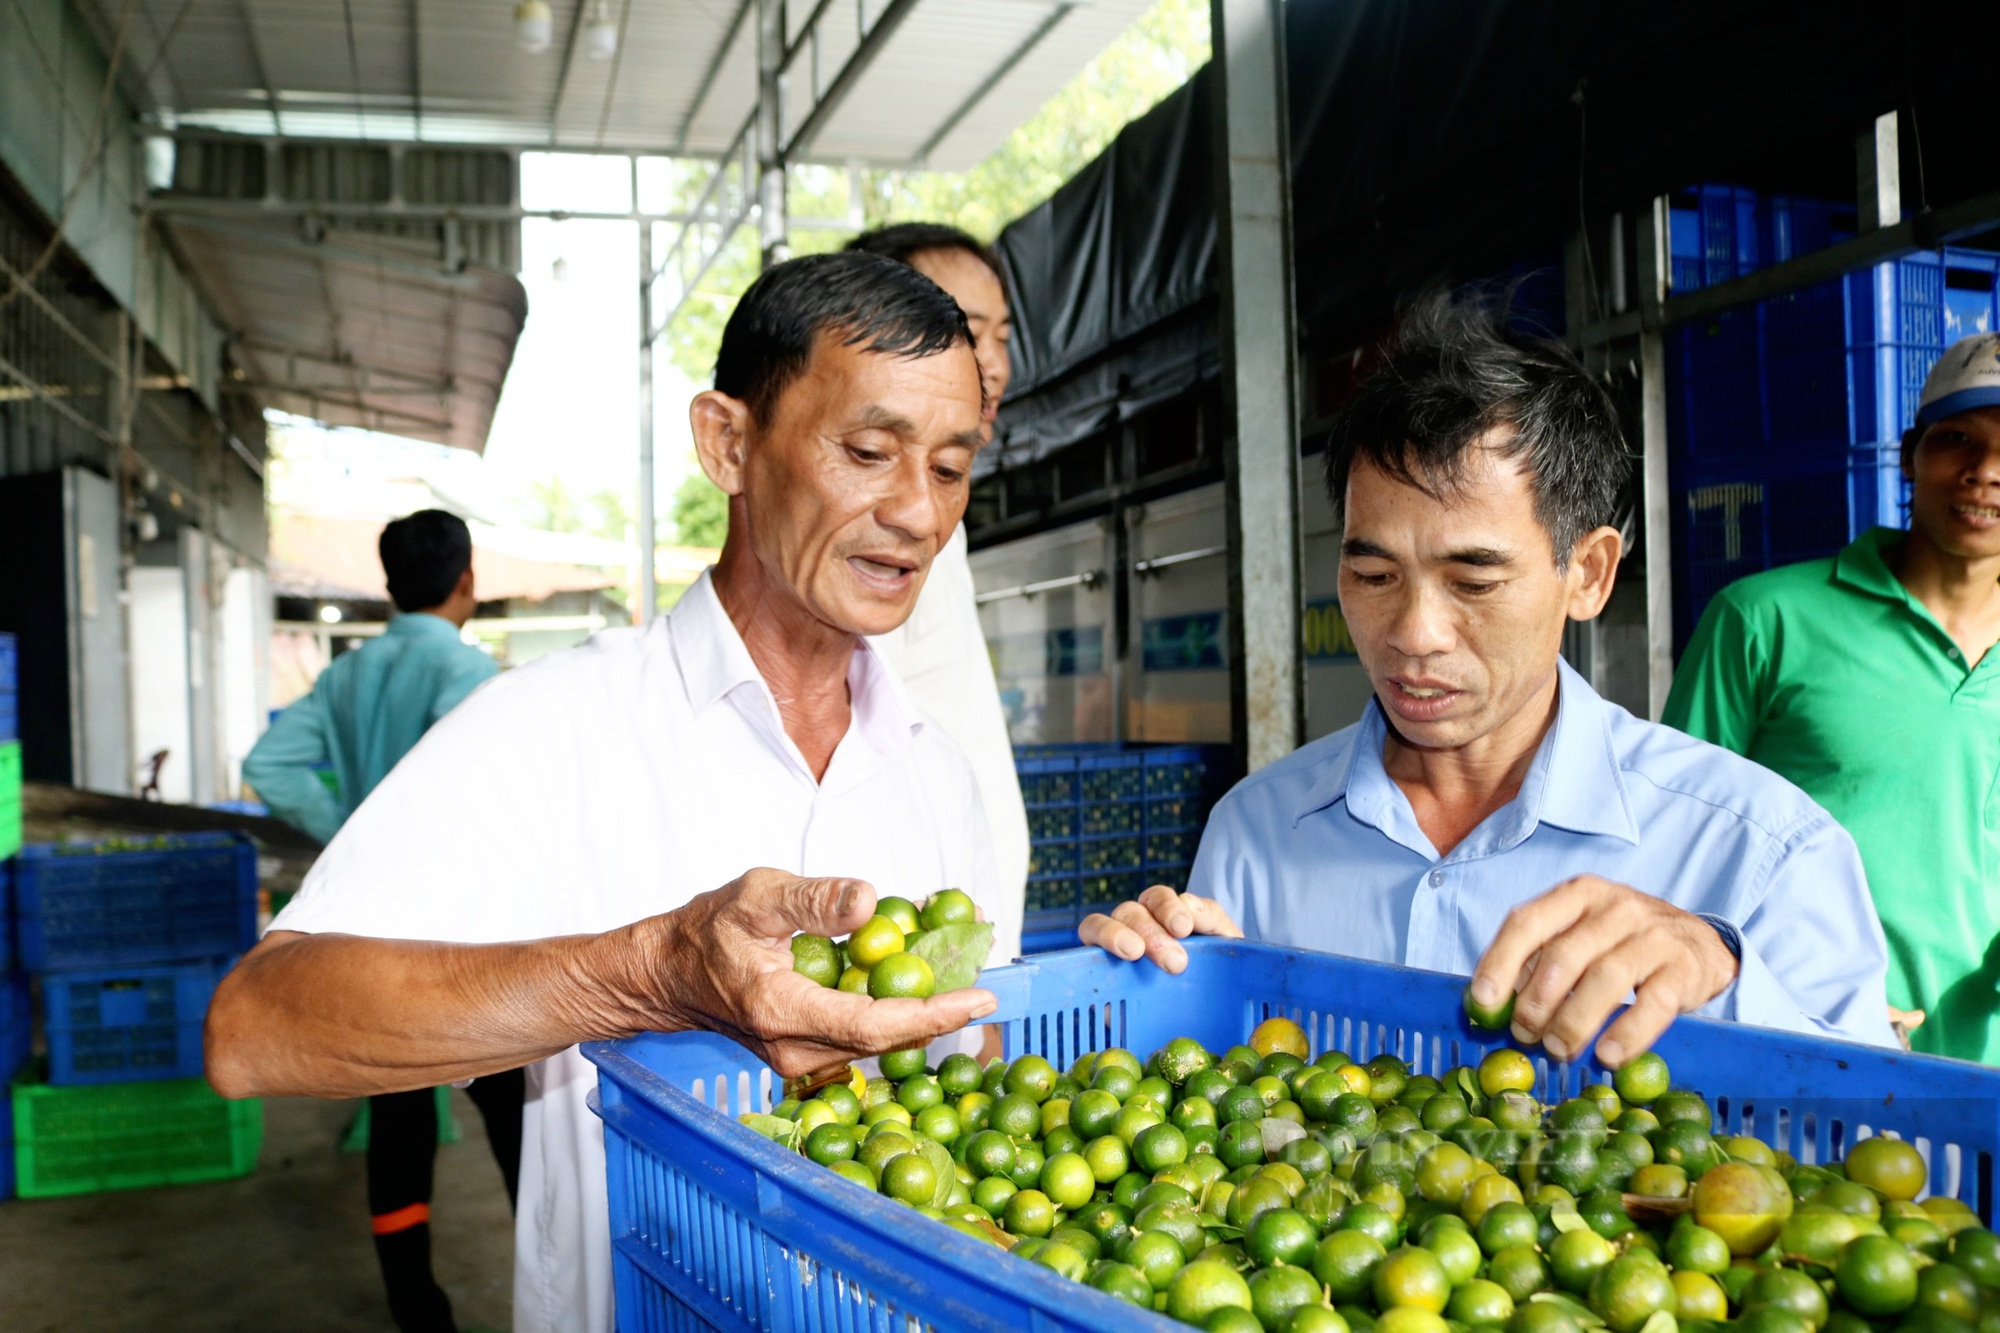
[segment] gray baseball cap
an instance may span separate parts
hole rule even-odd
[[[1947,417],[1978,408],[2000,406],[2000,334],[1984,333],[1963,338],[1948,348],[1926,379],[1916,417],[1916,425],[1921,429]]]

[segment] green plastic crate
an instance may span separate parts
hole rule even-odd
[[[18,741],[0,742],[0,861],[16,855],[23,845],[23,821],[21,747]]]
[[[12,1090],[18,1194],[25,1199],[235,1178],[248,1174],[255,1165],[264,1135],[260,1100],[229,1101],[220,1097],[201,1079],[64,1087],[17,1081]]]

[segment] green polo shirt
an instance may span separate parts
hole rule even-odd
[[[1972,667],[1942,626],[1897,580],[1883,558],[1906,534],[1877,527],[1833,557],[1756,574],[1726,587],[1709,605],[1678,668],[1663,721],[1752,759],[1800,785],[1856,839],[1891,952],[1886,993],[1892,1006],[1925,1010],[1929,1018],[1911,1039],[1919,1050],[2000,1065],[2000,909],[2000,784],[2000,648]]]

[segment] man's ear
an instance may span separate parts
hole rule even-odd
[[[1602,526],[1584,535],[1572,551],[1568,575],[1570,586],[1567,614],[1570,620],[1588,621],[1601,613],[1613,590],[1617,569],[1623,554],[1622,535],[1616,527]]]
[[[465,571],[461,574],[454,591],[456,595],[470,598],[474,597],[474,574],[472,568],[469,564]]]
[[[748,404],[713,389],[696,394],[689,407],[690,424],[697,456],[706,475],[724,493],[733,497],[743,493],[745,456],[752,419]]]

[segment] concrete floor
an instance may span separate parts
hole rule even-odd
[[[366,1220],[364,1160],[336,1149],[355,1103],[285,1099],[265,1102],[265,1140],[257,1172],[242,1180],[48,1200],[11,1200],[0,1205],[0,1321],[10,1333],[368,1333],[392,1333]],[[434,1271],[451,1298],[461,1330],[511,1327],[512,1224],[500,1176],[487,1148],[477,1108],[459,1091],[453,1109],[464,1138],[439,1149],[432,1230]]]

